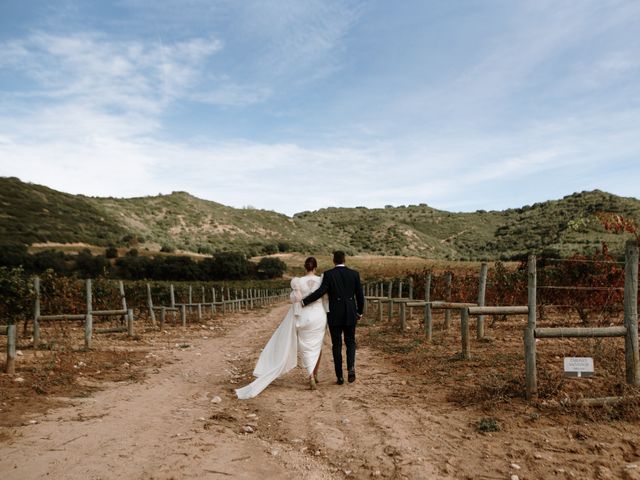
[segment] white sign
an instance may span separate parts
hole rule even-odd
[[[592,376],[594,373],[594,362],[592,357],[565,357],[564,360],[564,368],[565,376],[575,377],[579,377]]]

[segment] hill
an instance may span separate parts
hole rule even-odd
[[[373,209],[363,208],[329,208],[295,214],[293,218],[275,212],[250,208],[238,209],[194,197],[184,192],[129,199],[91,197],[68,194],[13,178],[0,177],[0,244],[55,242],[64,243],[79,242],[100,246],[141,246],[150,250],[181,251],[207,253],[224,250],[242,251],[249,255],[287,251],[323,253],[340,247],[353,254],[406,255],[444,259],[505,259],[531,252],[549,251],[563,256],[592,249],[606,241],[613,251],[621,251],[624,237],[606,232],[593,215],[598,211],[618,213],[640,222],[640,199],[621,197],[597,190],[572,194],[561,199],[500,211],[478,211],[471,213],[455,213],[434,209],[425,204]]]

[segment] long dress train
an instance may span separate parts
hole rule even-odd
[[[299,355],[303,366],[310,376],[320,356],[326,325],[326,313],[328,309],[326,299],[319,300],[306,307],[302,308],[300,300],[320,286],[321,277],[315,276],[295,277],[291,282],[292,291],[290,298],[293,304],[261,353],[253,373],[256,378],[253,382],[235,391],[239,399],[247,399],[255,397],[273,381],[288,372],[295,367]]]

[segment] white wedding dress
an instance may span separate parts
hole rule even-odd
[[[298,356],[302,365],[311,376],[320,356],[327,320],[328,303],[326,295],[319,300],[303,308],[300,300],[316,290],[321,285],[321,277],[314,275],[292,278],[291,285],[292,291],[290,298],[293,304],[261,353],[253,373],[256,379],[250,384],[235,391],[239,399],[249,399],[255,397],[273,381],[288,372],[296,366]]]

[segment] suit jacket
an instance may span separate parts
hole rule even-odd
[[[364,296],[359,274],[357,271],[348,268],[344,266],[339,266],[325,272],[320,287],[302,300],[302,304],[305,306],[317,300],[328,292],[329,302],[329,311],[327,315],[327,320],[329,325],[342,325],[351,326],[356,324],[358,318],[363,314],[364,304]]]

